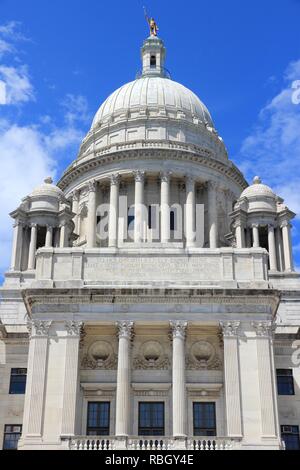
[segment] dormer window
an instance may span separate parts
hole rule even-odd
[[[150,68],[156,68],[156,57],[155,55],[151,55],[150,60]]]

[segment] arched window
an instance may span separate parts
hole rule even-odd
[[[156,57],[155,55],[151,55],[150,60],[150,68],[156,68]]]

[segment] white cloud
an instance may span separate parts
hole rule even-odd
[[[55,175],[55,164],[53,160],[45,150],[44,137],[39,131],[32,127],[21,127],[2,122],[0,130],[0,162],[1,166],[0,179],[1,196],[0,201],[0,260],[1,272],[8,267],[11,249],[12,225],[12,221],[8,215],[8,213],[18,207],[22,198],[31,192],[33,188],[40,184],[47,175]]]
[[[63,99],[62,105],[65,110],[65,118],[66,122],[72,125],[76,122],[90,122],[91,118],[88,108],[88,103],[85,97],[81,95],[68,94],[64,100]]]
[[[290,63],[284,75],[285,86],[260,112],[257,125],[243,143],[239,158],[240,166],[250,180],[256,173],[281,196],[284,197],[288,206],[300,216],[300,145],[300,105],[295,105],[292,100],[293,93],[292,82],[300,78],[300,60]]]
[[[33,87],[31,83],[28,75],[28,71],[26,66],[15,67],[1,66],[0,64],[0,77],[1,81],[5,84],[6,90],[6,103],[4,104],[12,105],[20,103],[23,103],[34,100],[34,94]]]

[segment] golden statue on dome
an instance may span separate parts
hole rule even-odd
[[[156,37],[159,30],[157,23],[156,23],[154,18],[147,15],[146,9],[144,6],[144,11],[146,20],[149,25],[150,29],[150,35]]]

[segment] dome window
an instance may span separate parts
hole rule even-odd
[[[155,55],[151,55],[150,60],[150,68],[156,68],[157,60],[156,62],[156,57]]]

